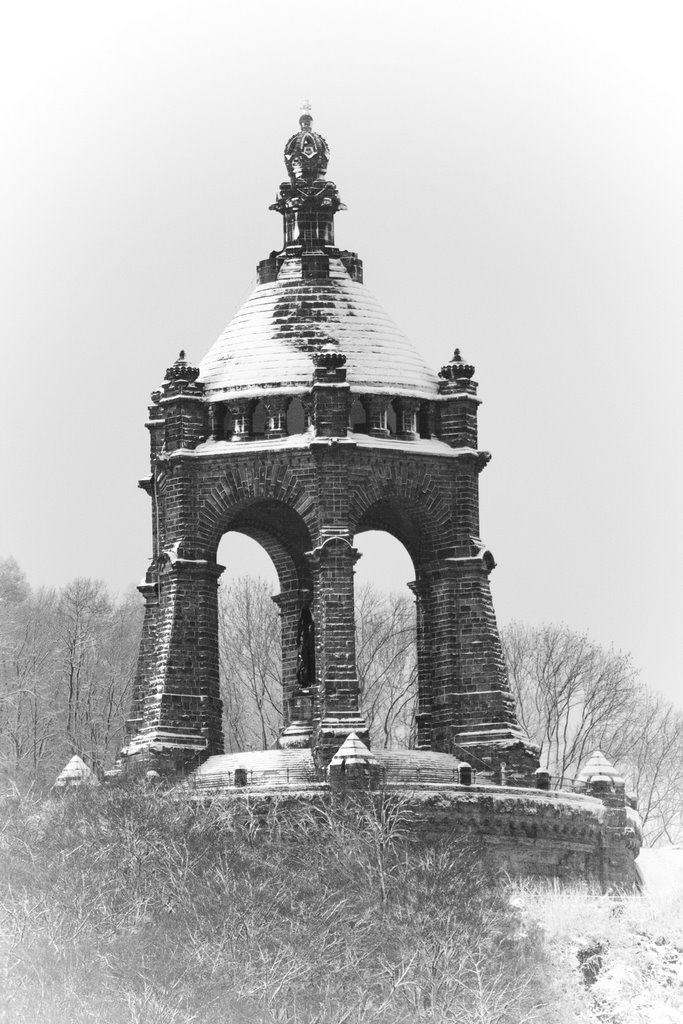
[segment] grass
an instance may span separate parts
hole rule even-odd
[[[361,801],[332,809],[274,810],[264,819],[248,801],[238,809],[219,802],[197,806],[163,793],[133,788],[84,790],[45,800],[19,796],[3,800],[0,811],[2,1024],[269,1024],[281,1021],[302,1024],[512,1024],[587,1021],[614,1024],[648,1021],[646,1000],[680,999],[680,982],[666,978],[649,955],[635,987],[621,977],[633,1003],[640,998],[641,1016],[627,1016],[606,980],[620,964],[636,969],[644,935],[659,927],[643,900],[612,902],[588,890],[563,891],[495,882],[479,852],[455,836],[437,847],[424,847],[407,828],[401,800]],[[677,946],[669,935],[661,948],[664,961]],[[656,1024],[682,1019],[659,1016]]]

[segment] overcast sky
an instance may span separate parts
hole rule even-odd
[[[148,472],[147,399],[182,346],[198,362],[254,285],[254,264],[281,243],[280,218],[267,209],[284,174],[281,149],[296,128],[300,102],[310,97],[316,127],[332,147],[329,172],[350,210],[337,216],[337,243],[362,255],[367,285],[436,370],[461,346],[481,385],[481,444],[495,456],[482,477],[482,533],[499,563],[492,582],[499,621],[562,622],[632,653],[644,679],[681,702],[681,353],[683,244],[682,5],[654,0],[500,0],[318,3],[136,2],[24,2],[4,5],[1,23],[0,300],[3,474],[0,553],[16,557],[34,585],[62,584],[77,574],[104,578],[117,592],[140,580],[150,555],[150,504],[135,482]],[[396,560],[389,549],[365,545],[358,571],[387,577]],[[231,572],[244,571],[251,556],[232,542],[220,548]]]

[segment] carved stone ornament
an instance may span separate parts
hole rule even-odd
[[[299,119],[300,131],[291,137],[285,146],[284,157],[286,168],[290,179],[293,183],[301,180],[311,183],[325,176],[329,159],[329,148],[325,139],[320,135],[312,130],[312,121],[310,104],[306,101],[302,106],[302,112]]]
[[[185,358],[185,351],[181,350],[178,358],[173,365],[166,370],[165,381],[181,381],[189,383],[194,383],[199,375],[199,368],[192,366]]]
[[[445,380],[471,379],[474,373],[475,369],[473,365],[465,363],[461,356],[460,349],[456,347],[452,360],[439,370],[439,376]]]

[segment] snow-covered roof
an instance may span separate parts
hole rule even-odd
[[[241,769],[246,775],[244,780],[249,787],[255,785],[264,787],[316,783],[317,777],[311,749],[290,749],[282,750],[274,749],[262,751],[250,751],[211,756],[189,776],[188,785],[202,789],[219,789],[235,786],[235,772]]]
[[[377,759],[366,745],[363,743],[355,732],[351,732],[346,738],[330,762],[330,766],[335,766],[345,764],[348,766],[355,764],[377,764]]]
[[[302,279],[301,257],[287,256],[276,280],[258,285],[200,364],[200,381],[205,384],[205,397],[216,400],[257,393],[262,389],[284,393],[300,393],[310,388],[315,368],[312,355],[326,345],[336,345],[346,357],[347,380],[354,392],[388,392],[424,398],[437,397],[438,377],[426,364],[412,344],[396,326],[364,285],[351,279],[340,258],[330,257],[328,278]]]
[[[594,779],[603,778],[609,781],[615,781],[623,784],[623,779],[619,773],[600,750],[596,750],[591,755],[586,763],[576,776],[575,783],[587,783]]]
[[[56,780],[54,784],[53,788],[61,788],[69,786],[90,785],[98,785],[98,779],[92,771],[78,755],[74,755],[69,761]]]

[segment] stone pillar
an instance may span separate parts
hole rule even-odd
[[[350,388],[346,380],[346,356],[333,346],[328,344],[321,352],[314,354],[315,367],[312,394],[312,417],[316,435],[320,437],[347,437],[350,403]]]
[[[431,635],[431,617],[429,603],[429,590],[424,581],[415,581],[407,585],[415,596],[416,610],[416,637],[418,693],[416,720],[417,733],[416,748],[424,750],[431,750],[433,686],[433,669],[432,665],[434,646]]]
[[[130,729],[132,734],[124,752],[129,763],[141,762],[163,774],[185,771],[223,750],[222,723],[222,706],[219,693],[217,591],[217,579],[224,568],[208,561],[166,557],[158,575],[158,583],[154,586],[149,582],[145,587],[147,613],[136,682],[137,701]]]
[[[282,676],[283,686],[283,729],[276,745],[281,749],[295,747],[309,747],[311,743],[315,680],[307,687],[302,687],[297,676],[299,656],[298,637],[303,606],[310,607],[312,595],[310,591],[300,586],[294,575],[290,581],[281,579],[282,592],[273,599],[280,609],[281,621]]]
[[[433,671],[432,749],[443,750],[471,763],[478,774],[499,780],[502,761],[506,764],[508,785],[534,785],[534,773],[538,765],[538,754],[517,724],[515,705],[510,690],[488,582],[488,574],[493,565],[491,554],[483,550],[475,556],[449,557],[431,566],[428,574],[428,595],[425,601],[431,617],[431,640],[434,652]]]
[[[452,360],[441,369],[439,375],[442,379],[440,383],[440,392],[444,397],[439,406],[440,414],[439,437],[445,442],[453,447],[466,447],[476,450],[478,445],[477,414],[480,401],[476,396],[478,385],[473,379],[474,366],[465,363],[460,354],[460,350],[456,349]]]
[[[159,626],[160,597],[159,584],[151,581],[141,584],[138,588],[145,601],[144,615],[136,671],[133,684],[133,695],[130,714],[125,724],[126,740],[130,741],[135,735],[142,733],[144,725],[144,712],[147,684],[154,667],[154,658],[157,647],[158,626]]]
[[[601,883],[605,891],[632,891],[637,885],[635,859],[640,851],[642,836],[639,816],[635,813],[628,814],[624,780],[620,777],[596,774],[588,780],[587,790],[588,794],[601,800],[606,808],[602,825],[602,840],[600,852]]]
[[[183,448],[192,449],[207,438],[209,431],[208,410],[203,398],[204,385],[197,381],[199,369],[190,365],[186,360],[184,351],[181,351],[177,360],[167,371],[162,389],[162,396],[159,401],[165,423],[164,441],[167,452],[173,452]]]
[[[309,555],[314,581],[314,618],[316,626],[316,659],[319,703],[316,717],[318,721],[314,734],[314,754],[319,767],[325,767],[349,734],[354,731],[364,743],[369,743],[368,726],[360,711],[360,697],[356,666],[355,639],[353,567],[359,555],[352,545],[348,536],[340,532],[323,535],[320,545]]]

